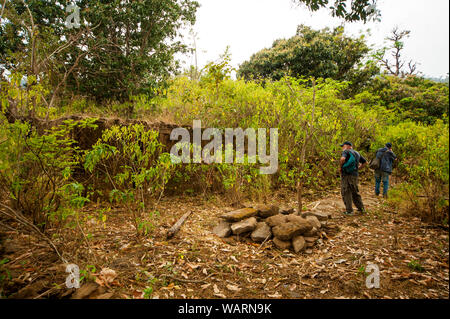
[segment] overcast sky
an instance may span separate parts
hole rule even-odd
[[[281,38],[289,38],[295,34],[297,25],[304,24],[317,29],[327,27],[331,28],[341,24],[343,20],[332,18],[328,10],[322,10],[312,13],[307,8],[294,5],[291,0],[198,0],[201,5],[197,13],[197,22],[194,28],[198,35],[197,45],[199,66],[204,66],[207,62],[216,60],[229,44],[232,57],[232,64],[236,68],[253,54],[263,48],[271,46],[274,40]],[[383,46],[384,40],[395,26],[411,31],[411,36],[406,40],[404,53],[405,57],[412,59],[419,64],[418,69],[428,76],[438,77],[445,76],[449,71],[449,0],[378,0],[380,10],[382,15],[381,22],[361,23],[346,23],[346,32],[353,35],[357,35],[370,29],[369,43],[378,47]],[[186,64],[194,64],[194,59],[186,58]],[[192,42],[186,37],[185,42]]]

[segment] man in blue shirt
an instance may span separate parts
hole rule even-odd
[[[386,198],[388,197],[389,181],[389,177],[392,172],[393,164],[394,160],[398,157],[393,153],[392,148],[392,143],[387,143],[384,148],[379,149],[376,154],[376,157],[380,160],[380,164],[379,169],[375,170],[375,192],[376,196],[380,196],[380,185],[383,181],[383,197]]]
[[[345,215],[353,215],[352,201],[357,208],[359,213],[364,213],[365,211],[361,196],[359,193],[358,180],[358,170],[367,164],[367,160],[356,151],[355,151],[351,142],[344,142],[341,146],[343,151],[340,160],[341,184],[341,194],[346,208]]]

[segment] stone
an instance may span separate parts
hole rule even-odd
[[[305,248],[312,248],[314,245],[314,243],[306,242],[305,246],[307,247]]]
[[[290,240],[294,237],[302,234],[312,229],[312,227],[309,223],[305,221],[306,222],[290,222],[286,223],[273,227],[272,231],[274,236],[282,240],[286,241]]]
[[[90,282],[86,283],[78,289],[77,289],[75,293],[73,294],[72,299],[83,299],[94,293],[100,286],[96,283],[94,282]]]
[[[317,237],[304,237],[305,241],[308,243],[314,243],[317,239]]]
[[[271,235],[272,237],[272,232],[270,226],[266,224],[268,223],[263,222],[259,222],[256,227],[256,229],[252,232],[251,237],[253,241],[258,242],[263,242],[268,236],[270,240]]]
[[[317,229],[321,228],[321,224],[319,220],[318,221],[317,217],[313,216],[307,216],[306,219],[311,225],[313,227],[317,228]]]
[[[319,221],[325,221],[331,218],[331,213],[326,212],[314,211],[309,211],[311,212],[306,212],[302,214],[305,217],[309,216],[313,216],[317,217]]]
[[[305,248],[305,243],[306,245],[305,239],[302,237],[304,236],[295,236],[292,241],[292,245],[294,249],[295,253],[297,253],[301,251]]]
[[[261,218],[266,218],[279,214],[279,207],[274,205],[264,205],[260,204],[255,207],[254,207],[258,212],[258,216],[263,217]]]
[[[279,213],[285,215],[293,214],[295,211],[295,209],[293,208],[291,208],[287,206],[281,206],[279,210]]]
[[[308,221],[304,218],[300,216],[293,214],[291,214],[286,216],[288,222],[299,223],[303,224],[304,223],[308,223]]]
[[[303,236],[306,237],[313,237],[317,235],[318,233],[318,231],[316,227],[314,227],[309,231],[304,233]]]
[[[274,227],[282,224],[287,222],[287,216],[285,215],[279,214],[270,217],[266,219],[266,222],[269,226]]]
[[[240,209],[229,212],[226,213],[221,216],[222,218],[229,222],[238,222],[245,219],[256,216],[258,212],[256,209],[252,208],[243,208],[241,209]]]
[[[284,241],[274,237],[273,242],[278,248],[285,250],[285,249],[289,249],[291,246],[291,241]]]
[[[245,233],[253,231],[256,227],[257,223],[257,221],[255,217],[251,217],[231,225],[231,229],[233,233],[234,234],[239,235]]]
[[[231,224],[225,221],[221,221],[215,228],[214,226],[213,233],[215,234],[219,237],[221,238],[225,238],[231,235],[232,231],[231,228]]]

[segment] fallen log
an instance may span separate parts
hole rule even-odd
[[[192,211],[189,212],[184,214],[168,231],[166,236],[168,238],[166,239],[171,239],[179,230],[188,217],[191,215]]]

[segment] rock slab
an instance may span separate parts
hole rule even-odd
[[[279,214],[270,217],[266,219],[266,222],[269,226],[274,227],[282,224],[287,222],[288,220],[286,215]]]
[[[236,210],[223,214],[221,217],[225,220],[229,222],[238,222],[248,218],[256,216],[258,212],[256,209],[252,208],[244,208]]]
[[[225,221],[221,221],[215,228],[214,226],[213,233],[215,234],[219,237],[221,238],[225,238],[231,235],[232,231],[231,228],[231,224]]]
[[[233,233],[234,234],[238,235],[249,232],[254,231],[257,225],[257,221],[255,217],[251,217],[231,225],[231,229]]]
[[[281,240],[285,241],[289,241],[290,240],[294,237],[302,234],[312,229],[312,227],[309,223],[305,221],[306,222],[290,222],[286,223],[276,226],[272,229],[274,236]]]
[[[255,207],[254,207],[258,212],[258,216],[263,217],[261,218],[266,218],[279,214],[279,207],[274,205],[264,205],[260,204]]]
[[[259,222],[256,227],[256,229],[252,232],[251,237],[253,241],[258,242],[262,242],[267,238],[271,239],[270,238],[272,235],[271,227],[264,222]]]
[[[297,236],[293,238],[292,242],[293,248],[296,254],[297,253],[301,251],[305,248],[306,242],[303,236]]]
[[[278,248],[285,250],[285,249],[289,249],[291,246],[291,241],[284,241],[274,237],[273,242]]]
[[[317,229],[321,228],[321,224],[317,217],[313,216],[307,216],[306,219],[311,225]]]
[[[312,212],[308,212],[301,214],[305,217],[310,216],[314,216],[320,221],[325,221],[331,218],[331,214],[326,212],[314,211],[310,211]]]

